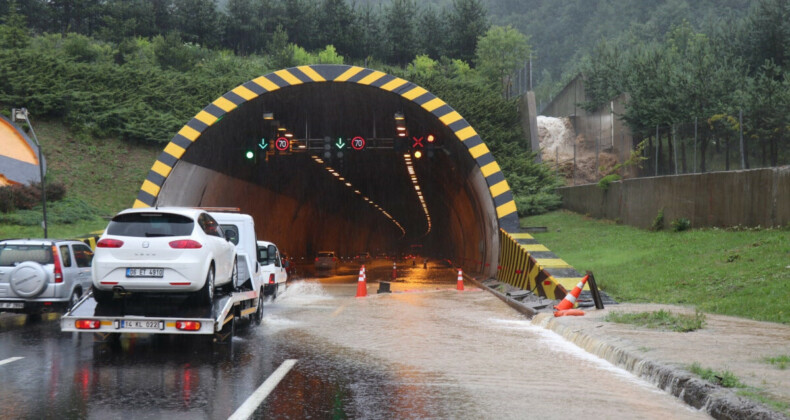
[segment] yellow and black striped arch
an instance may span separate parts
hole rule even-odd
[[[382,72],[357,66],[337,65],[311,65],[280,70],[244,83],[221,96],[202,110],[177,133],[166,147],[152,167],[134,203],[134,207],[148,207],[154,205],[163,184],[177,162],[191,144],[198,140],[202,132],[245,102],[281,88],[308,83],[353,83],[375,87],[385,91],[397,94],[419,105],[426,111],[431,113],[454,133],[455,137],[464,144],[485,178],[495,207],[500,227],[510,231],[518,229],[518,219],[512,193],[498,164],[479,135],[462,116],[443,101],[423,88],[405,80]]]

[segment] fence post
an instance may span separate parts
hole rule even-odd
[[[672,142],[674,155],[674,174],[677,175],[678,173],[678,165],[677,152],[676,131],[676,126],[673,124],[671,127]]]
[[[658,152],[659,148],[658,143],[660,141],[659,134],[659,125],[656,125],[656,134],[655,155],[655,166],[654,164],[655,172],[655,176],[658,176],[658,161],[659,157]]]
[[[600,131],[598,137],[596,137],[595,152],[595,166],[594,170],[595,178],[597,181],[599,174],[598,168],[599,164],[599,151],[600,135]]]
[[[741,169],[745,169],[746,167],[745,151],[743,134],[743,130],[742,109],[739,109],[739,123],[740,143],[741,165]]]
[[[698,119],[699,118],[695,117],[694,122],[694,156],[693,173],[696,173],[697,171],[696,167],[697,163],[697,152],[698,130]]]

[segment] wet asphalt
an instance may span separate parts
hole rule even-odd
[[[117,343],[95,345],[91,334],[61,332],[57,322],[38,321],[0,331],[0,364],[0,397],[0,418],[225,419],[235,412],[278,367],[291,358],[298,361],[253,413],[252,418],[298,419],[309,418],[559,418],[574,414],[595,418],[629,415],[644,418],[694,418],[705,417],[627,373],[574,352],[573,346],[530,327],[528,321],[487,293],[477,290],[455,292],[456,278],[452,271],[432,263],[427,270],[419,266],[399,270],[399,279],[391,284],[393,294],[376,295],[377,281],[391,278],[391,263],[385,261],[368,265],[368,298],[356,300],[357,266],[343,265],[334,273],[315,273],[308,267],[299,267],[301,280],[291,281],[286,292],[265,305],[264,322],[258,327],[242,322],[231,344],[216,344],[203,337],[143,335],[124,335]],[[580,381],[596,382],[595,388],[576,398],[575,410],[566,403]],[[573,370],[574,381],[557,381],[558,373]]]

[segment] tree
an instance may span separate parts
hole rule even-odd
[[[19,8],[16,2],[12,0],[8,6],[8,12],[2,19],[2,23],[0,26],[0,47],[14,50],[23,48],[29,44],[29,36],[25,16],[19,13]]]
[[[447,38],[451,40],[448,44],[448,55],[471,63],[474,58],[478,39],[485,34],[490,25],[488,21],[487,13],[485,8],[480,0],[453,0],[453,4],[448,17],[448,34]]]
[[[447,54],[446,47],[448,41],[445,37],[447,32],[446,23],[439,15],[437,11],[430,5],[422,11],[416,30],[416,35],[419,46],[419,53],[427,55],[434,59],[438,59]]]
[[[289,36],[290,41],[307,49],[314,49],[323,46],[318,36],[320,29],[318,16],[317,5],[314,1],[298,0],[284,0],[284,9],[281,13],[281,17],[276,20],[283,28]],[[276,11],[277,7],[272,10]]]
[[[529,45],[527,37],[511,27],[492,26],[480,39],[477,45],[476,56],[477,69],[482,75],[501,84],[502,96],[507,96],[514,72],[528,57],[531,49]]]
[[[745,47],[742,52],[749,60],[754,73],[769,59],[783,69],[790,69],[790,3],[786,0],[760,0],[754,4],[745,22],[746,27],[744,33],[746,40]]]
[[[358,41],[358,32],[356,15],[344,0],[324,0],[319,13],[319,41],[321,45],[335,45],[341,55],[351,55],[357,49],[356,44]]]
[[[175,10],[174,14],[176,25],[181,34],[182,38],[187,42],[196,43],[202,46],[211,47],[219,44],[218,17],[215,0],[175,0]]]
[[[384,20],[384,26],[386,29],[386,45],[387,59],[392,63],[403,65],[407,64],[416,54],[414,18],[417,7],[414,0],[393,0],[389,8],[386,9]]]
[[[750,129],[761,141],[763,148],[763,164],[765,164],[767,156],[771,166],[777,166],[779,161],[779,149],[787,150],[783,143],[787,140],[788,122],[787,111],[790,107],[790,72],[783,72],[775,62],[768,60],[758,70],[758,74],[750,81],[747,89],[751,120],[748,125]],[[767,145],[768,151],[764,150]]]
[[[261,5],[259,1],[253,0],[229,0],[227,4],[227,15],[224,16],[223,23],[224,44],[232,49],[238,55],[248,55],[262,49],[264,22],[256,15]]]

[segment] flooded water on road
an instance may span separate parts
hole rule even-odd
[[[617,367],[580,349],[552,332],[536,326],[488,293],[475,289],[459,292],[454,290],[455,278],[451,270],[405,268],[416,283],[392,284],[408,292],[354,298],[355,284],[312,282],[296,283],[269,308],[262,333],[287,336],[290,344],[331,359],[330,365],[344,364],[349,369],[359,368],[375,374],[375,386],[363,378],[347,385],[351,392],[338,397],[338,406],[353,417],[374,418],[556,418],[574,416],[593,418],[708,418],[706,414],[694,410],[650,384]],[[309,361],[310,369],[323,369],[317,361]],[[285,380],[281,391],[286,395],[288,386]],[[369,284],[369,293],[376,290]]]

